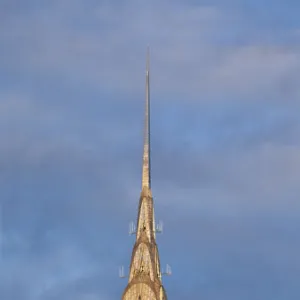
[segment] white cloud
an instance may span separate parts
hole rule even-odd
[[[299,213],[300,205],[296,196],[300,191],[297,179],[300,175],[300,165],[299,146],[265,143],[263,142],[244,151],[235,151],[223,153],[199,153],[193,152],[188,159],[185,154],[179,155],[175,158],[176,163],[173,167],[165,159],[165,169],[171,168],[170,172],[162,170],[158,180],[154,181],[153,185],[160,207],[172,207],[173,211],[184,211],[188,214],[193,210],[208,216],[231,216],[240,217],[244,216],[275,215],[295,216]],[[174,161],[172,155],[169,160]]]
[[[143,74],[146,44],[150,43],[152,49],[153,91],[157,94],[173,95],[178,93],[185,98],[203,99],[210,98],[227,98],[237,97],[242,98],[276,96],[280,90],[280,84],[291,78],[295,81],[288,87],[297,90],[300,60],[297,48],[286,49],[281,47],[249,41],[249,45],[223,44],[219,40],[236,26],[231,20],[236,17],[226,15],[220,8],[212,6],[192,6],[175,3],[171,5],[170,1],[147,3],[134,0],[121,4],[105,2],[93,7],[80,1],[71,2],[67,1],[62,5],[57,3],[47,8],[26,14],[12,16],[7,22],[5,28],[0,34],[6,44],[8,67],[23,67],[26,71],[44,74],[52,74],[67,81],[84,82],[100,88],[134,92],[139,91],[144,82]]]

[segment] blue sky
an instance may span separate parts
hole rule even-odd
[[[7,300],[112,300],[120,298],[126,282],[118,279],[118,265],[128,266],[134,240],[128,236],[128,223],[136,218],[141,181],[141,168],[146,46],[151,46],[152,180],[157,219],[164,221],[165,232],[158,239],[162,265],[169,263],[174,271],[172,277],[163,279],[170,299],[242,300],[298,300],[300,296],[299,178],[300,174],[300,100],[300,26],[298,1],[143,1],[100,1],[64,0],[42,1],[0,0],[0,135],[2,139],[0,154],[1,242],[0,298]]]

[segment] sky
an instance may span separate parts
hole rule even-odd
[[[298,300],[300,296],[300,204],[299,200],[300,154],[300,34],[300,1],[216,0],[207,1],[83,0],[0,0],[0,298],[6,300],[119,300],[128,281],[118,278],[118,269],[122,264],[128,272],[134,238],[128,236],[128,223],[136,219],[141,183],[146,51],[149,44],[151,55],[151,87],[152,191],[155,203],[156,219],[164,222],[164,233],[157,237],[162,266],[170,264],[173,275],[162,279],[170,299],[237,300]]]

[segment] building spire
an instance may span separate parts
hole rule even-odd
[[[145,115],[144,136],[144,144],[143,157],[142,178],[142,189],[145,188],[149,189],[151,188],[150,157],[150,86],[149,88],[150,80],[149,68],[150,62],[150,53],[149,46],[147,47],[146,68],[146,85],[145,106]]]
[[[170,275],[170,271],[168,268],[166,272],[161,272],[160,261],[158,249],[156,242],[156,233],[162,232],[162,224],[155,225],[154,203],[150,187],[151,182],[150,169],[150,114],[149,69],[149,46],[147,50],[146,69],[145,121],[144,130],[144,145],[143,156],[142,179],[142,191],[140,197],[138,210],[137,223],[135,228],[134,224],[130,226],[130,234],[136,234],[136,240],[132,252],[130,267],[128,277],[128,284],[123,293],[122,300],[167,300],[166,292],[162,284],[162,274]],[[122,267],[120,270],[120,277],[124,278],[124,272]]]

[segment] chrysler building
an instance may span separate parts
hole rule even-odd
[[[137,222],[136,227],[132,225],[131,233],[136,234],[136,240],[132,252],[129,274],[128,284],[122,296],[122,300],[166,300],[167,298],[165,290],[162,284],[162,274],[160,265],[160,261],[158,249],[156,241],[156,233],[162,231],[162,225],[159,224],[155,225],[155,218],[153,200],[151,189],[150,138],[150,88],[149,83],[150,79],[149,68],[149,48],[147,52],[146,75],[145,116],[144,133],[143,161],[142,168],[142,184],[138,210]],[[170,275],[170,269],[167,265],[166,275]]]

